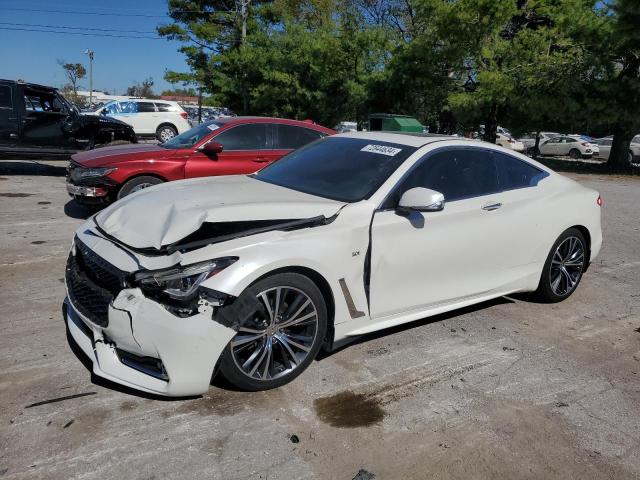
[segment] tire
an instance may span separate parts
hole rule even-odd
[[[587,256],[588,252],[587,243],[582,233],[577,228],[570,228],[561,234],[552,247],[545,262],[538,287],[534,295],[539,300],[546,303],[554,303],[562,301],[569,297],[577,288],[587,265]]]
[[[581,158],[582,154],[581,153],[578,149],[571,149],[569,153],[569,156],[574,159],[578,159]]]
[[[327,327],[327,311],[324,299],[317,285],[306,276],[296,273],[279,273],[261,280],[248,287],[233,303],[253,305],[242,316],[238,332],[225,349],[220,360],[220,371],[229,383],[242,390],[249,391],[260,391],[279,387],[290,382],[303,372],[316,356],[325,338]],[[287,322],[293,316],[294,324],[286,327],[278,326]],[[265,301],[265,297],[274,315],[270,314]],[[279,308],[275,308],[277,298],[279,298]]]
[[[156,138],[162,143],[167,141],[178,135],[177,129],[174,126],[165,124],[158,127],[156,131]]]
[[[130,194],[145,188],[162,183],[163,183],[163,180],[156,177],[150,176],[140,176],[131,179],[124,183],[120,189],[117,195],[117,199],[120,199]]]

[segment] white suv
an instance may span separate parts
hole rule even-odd
[[[135,99],[135,100],[111,101],[92,113],[99,115],[109,116],[125,122],[132,126],[136,134],[141,137],[153,136],[163,143],[180,134],[185,132],[191,128],[187,113],[177,102],[158,100]]]

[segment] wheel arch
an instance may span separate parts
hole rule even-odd
[[[126,183],[136,178],[148,176],[146,177],[154,177],[162,181],[162,182],[166,182],[170,181],[165,177],[155,172],[138,172],[128,177],[121,182],[115,192],[116,198],[120,191]]]
[[[585,272],[588,270],[590,263],[587,259],[590,259],[591,253],[591,234],[589,230],[586,226],[577,224],[579,225],[574,225],[568,228],[574,228],[581,232],[584,237],[587,243],[586,248],[585,256],[587,260],[585,270]]]
[[[173,123],[166,121],[164,121],[159,124],[156,129],[156,135],[162,127],[167,126],[168,126],[172,128],[177,132],[178,132],[178,128]]]
[[[324,276],[312,268],[301,266],[294,266],[292,265],[278,268],[265,273],[252,281],[250,286],[265,278],[282,273],[298,273],[310,279],[319,289],[325,301],[327,312],[327,332],[324,341],[325,348],[331,349],[334,341],[335,303],[333,292],[329,283]]]

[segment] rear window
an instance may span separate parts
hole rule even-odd
[[[313,141],[323,137],[324,135],[320,132],[306,128],[291,125],[279,124],[275,124],[277,135],[277,142],[276,149],[297,149]]]
[[[0,88],[0,108],[7,109],[13,109],[13,105],[11,91],[11,87],[2,85]]]
[[[170,104],[162,103],[155,103],[155,105],[159,112],[173,112],[178,111],[176,107]]]
[[[140,113],[144,113],[155,112],[155,108],[153,103],[147,102],[136,102],[137,106],[137,111]]]

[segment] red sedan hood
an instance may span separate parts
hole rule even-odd
[[[170,157],[176,154],[177,150],[164,148],[158,145],[148,144],[128,144],[99,148],[74,154],[71,158],[74,162],[86,167],[101,167],[110,166],[124,161],[148,159],[154,159]]]

